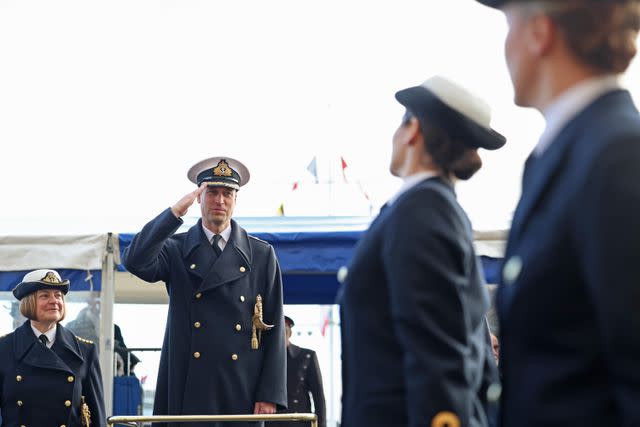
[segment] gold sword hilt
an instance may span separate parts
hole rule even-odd
[[[263,319],[263,313],[262,298],[259,293],[256,297],[256,302],[254,306],[254,313],[252,319],[252,329],[251,348],[255,350],[259,348],[259,345],[261,337],[261,332],[264,330],[268,330],[274,327],[274,325],[270,325],[265,323]]]
[[[81,396],[81,422],[84,427],[90,427],[91,423],[91,419],[90,418],[91,414],[88,406],[85,401],[85,396]]]

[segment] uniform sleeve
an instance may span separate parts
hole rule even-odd
[[[96,347],[94,344],[92,344],[85,362],[88,364],[87,370],[87,374],[82,383],[82,394],[85,398],[85,403],[89,406],[92,427],[106,427],[106,417],[104,399],[103,385]]]
[[[398,362],[404,378],[407,395],[409,426],[429,425],[434,416],[443,411],[453,412],[460,418],[463,426],[468,425],[473,397],[472,387],[466,374],[466,359],[468,342],[463,302],[459,288],[468,285],[469,280],[465,266],[467,259],[465,236],[468,234],[449,200],[432,190],[415,193],[408,197],[398,201],[397,211],[402,213],[391,218],[390,233],[385,239],[382,250],[389,289],[393,328],[402,348],[403,360]]]
[[[307,385],[311,393],[313,400],[315,412],[318,418],[318,427],[326,427],[326,406],[321,373],[316,353],[312,351],[310,354],[311,358],[307,372]]]
[[[175,232],[183,223],[182,219],[175,217],[169,207],[157,217],[144,226],[142,230],[135,235],[131,243],[123,252],[123,262],[126,269],[133,274],[142,279],[148,282],[156,282],[160,280],[167,281],[169,272],[169,256],[164,245],[167,239],[172,236]]]
[[[610,146],[597,158],[594,170],[581,192],[582,196],[577,204],[575,216],[578,220],[573,234],[576,238],[576,248],[580,256],[580,262],[591,294],[599,329],[593,333],[601,336],[605,361],[611,375],[612,396],[620,414],[619,425],[640,425],[640,333],[640,258],[640,137],[619,140],[614,146]]]
[[[261,345],[264,346],[264,356],[262,369],[255,397],[256,402],[271,402],[282,408],[287,408],[286,375],[286,349],[284,329],[283,298],[283,293],[281,272],[273,247],[269,246],[269,251],[266,262],[265,292],[263,296],[263,312],[264,322],[275,325],[272,329],[263,333]]]

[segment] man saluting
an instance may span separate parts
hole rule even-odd
[[[250,235],[232,219],[238,191],[249,179],[248,169],[239,161],[226,157],[215,157],[198,162],[188,171],[188,178],[199,186],[146,225],[135,237],[124,253],[124,264],[129,271],[147,282],[164,281],[169,297],[169,309],[160,363],[154,406],[155,415],[274,414],[277,406],[286,407],[286,364],[282,299],[282,283],[279,265],[272,246]],[[201,219],[185,233],[174,234],[183,223],[182,218],[196,199],[201,206]]]

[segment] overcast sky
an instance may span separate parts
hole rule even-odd
[[[471,182],[458,185],[459,197],[477,229],[506,228],[518,197],[522,164],[544,126],[539,114],[512,106],[512,90],[501,51],[506,28],[503,16],[470,0],[322,1],[202,1],[180,0],[43,1],[1,0],[0,5],[0,165],[0,233],[91,231],[132,232],[194,187],[186,178],[188,167],[200,160],[217,154],[240,158],[251,170],[251,182],[239,192],[236,216],[271,216],[283,202],[286,215],[369,215],[369,204],[362,192],[369,196],[374,212],[400,185],[388,172],[391,138],[403,112],[393,95],[397,90],[420,83],[433,74],[444,74],[483,96],[493,106],[493,126],[508,137],[508,145],[498,152],[481,152],[486,166]],[[625,79],[636,99],[640,99],[640,71],[636,60]],[[320,185],[305,168],[316,155]],[[346,160],[348,184],[341,183],[340,156]],[[198,215],[197,206],[188,214]]]

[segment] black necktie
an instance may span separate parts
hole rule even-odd
[[[217,234],[213,236],[213,239],[212,246],[217,256],[218,256],[221,254],[222,250],[219,245],[218,243],[222,237],[221,235]]]
[[[46,346],[48,342],[48,339],[46,335],[45,334],[41,334],[38,338],[42,344]]]

